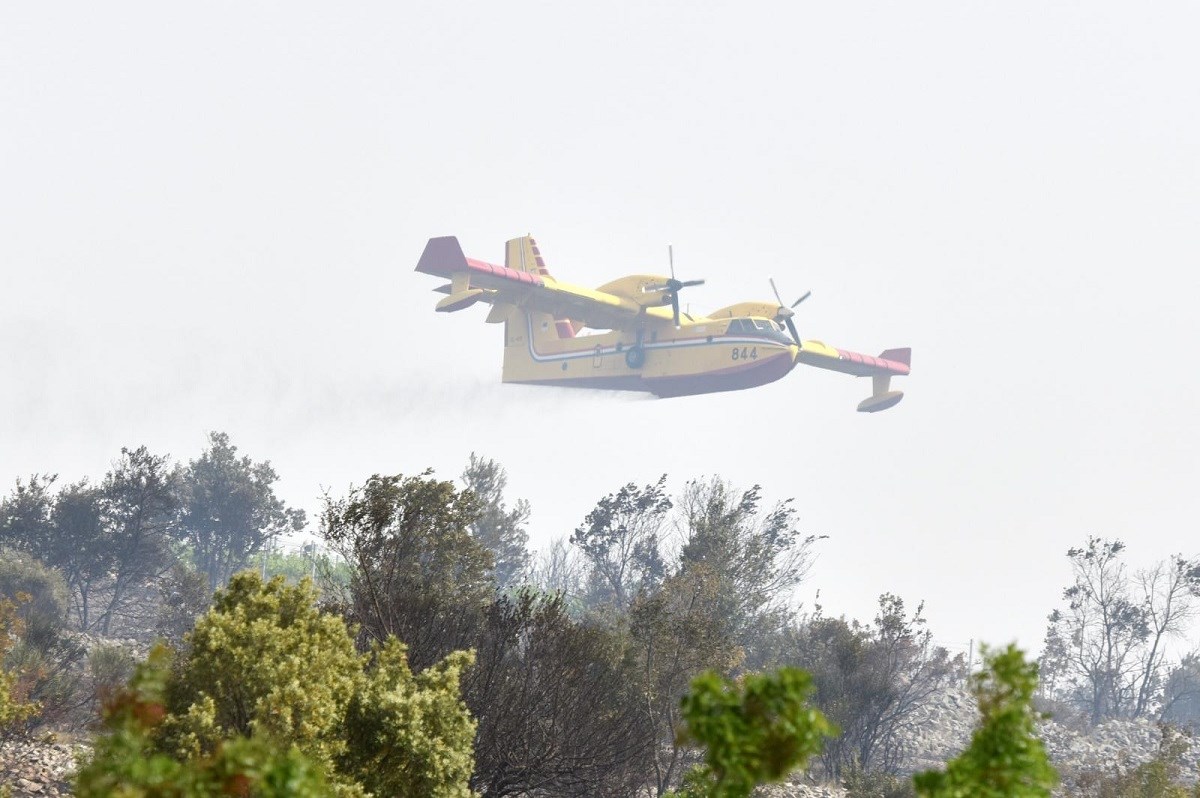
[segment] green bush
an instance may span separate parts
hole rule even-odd
[[[339,617],[318,612],[310,581],[289,587],[280,576],[264,584],[254,572],[235,574],[226,590],[217,592],[212,609],[198,620],[176,667],[168,668],[165,647],[137,672],[132,685],[107,713],[109,733],[97,746],[96,758],[80,778],[81,795],[216,795],[204,791],[221,779],[234,778],[243,794],[285,795],[262,785],[294,779],[313,795],[418,795],[430,798],[468,798],[475,724],[460,697],[459,680],[473,655],[460,651],[415,676],[408,667],[405,646],[392,638],[364,657],[355,651],[350,632]],[[170,785],[157,792],[145,790],[158,784]]]
[[[90,681],[94,707],[98,716],[102,714],[103,707],[120,694],[135,672],[137,663],[132,654],[126,649],[118,645],[98,645],[87,654],[87,670]]]
[[[23,699],[17,692],[18,682],[18,674],[10,670],[4,663],[8,653],[22,632],[22,624],[17,612],[17,606],[14,602],[0,597],[0,735],[7,733],[11,728],[21,723],[37,711],[36,705]]]
[[[279,745],[264,737],[231,739],[218,746],[211,756],[180,760],[156,750],[154,735],[166,714],[163,699],[170,677],[170,651],[164,646],[155,647],[147,661],[138,667],[128,688],[114,697],[105,710],[106,733],[96,741],[93,755],[76,776],[74,788],[77,798],[202,798],[232,795],[265,798],[326,798],[335,794],[326,784],[320,768],[306,759],[296,746]]]
[[[928,771],[914,777],[917,795],[926,798],[1049,798],[1051,789],[1058,781],[1056,773],[1049,763],[1043,744],[1035,733],[1036,714],[1030,706],[1037,686],[1037,663],[1026,663],[1022,651],[1012,645],[995,654],[983,649],[985,668],[973,677],[973,689],[981,715],[981,722],[966,750],[948,763],[945,771]]]
[[[3,547],[0,551],[0,600],[10,600],[20,631],[13,633],[3,658],[5,666],[16,680],[13,689],[29,703],[37,705],[36,711],[25,715],[21,724],[10,724],[4,734],[30,734],[41,728],[55,728],[71,722],[75,710],[88,702],[77,665],[85,654],[83,647],[65,632],[68,607],[68,590],[61,574],[25,552]]]
[[[27,596],[27,600],[19,602],[18,611],[21,617],[24,629],[22,639],[35,648],[42,650],[52,647],[58,640],[66,622],[69,595],[65,581],[59,572],[47,567],[29,554],[9,548],[0,548],[0,598],[6,598],[15,602],[20,594]]]
[[[345,710],[362,677],[362,663],[341,618],[320,614],[315,607],[315,594],[308,581],[289,588],[279,577],[264,585],[254,572],[243,572],[233,577],[227,589],[217,592],[212,609],[199,619],[187,639],[189,645],[167,690],[168,717],[163,726],[163,739],[168,751],[185,758],[212,754],[221,741],[230,737],[265,734],[298,746],[304,754],[327,769],[345,747],[341,726]]]
[[[431,798],[470,798],[468,784],[474,765],[472,749],[476,725],[458,694],[462,672],[474,662],[474,654],[458,651],[415,676],[408,665],[405,646],[393,638],[375,648],[374,661],[363,684],[350,701],[345,722],[347,748],[339,762],[345,772],[355,775],[357,782],[375,796],[427,796]]]
[[[695,768],[687,774],[677,798],[746,798],[758,784],[780,781],[820,751],[825,738],[838,733],[820,712],[808,706],[807,700],[812,691],[811,678],[806,672],[792,668],[783,668],[774,674],[754,674],[743,677],[740,684],[709,671],[692,681],[692,692],[682,700],[682,712],[687,723],[686,740],[705,745],[705,766]]]

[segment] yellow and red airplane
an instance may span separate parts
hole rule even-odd
[[[491,305],[487,323],[505,323],[503,382],[616,390],[649,391],[660,398],[750,388],[778,380],[800,363],[858,376],[872,376],[873,394],[858,405],[859,412],[876,412],[894,406],[904,394],[890,389],[890,378],[910,373],[910,348],[886,350],[876,357],[831,347],[817,340],[801,340],[792,319],[794,307],[810,295],[785,306],[771,281],[777,302],[741,302],[699,317],[679,312],[679,291],[704,281],[677,281],[672,260],[670,277],[639,274],[623,277],[594,290],[561,282],[551,277],[533,237],[526,236],[508,241],[503,267],[466,257],[456,237],[430,238],[415,270],[451,280],[435,290],[448,295],[437,303],[437,312],[456,312],[482,301]]]

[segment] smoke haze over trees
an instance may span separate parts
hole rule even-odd
[[[545,795],[618,797],[675,790],[699,760],[681,705],[701,673],[732,680],[794,666],[805,670],[813,704],[839,731],[811,754],[810,767],[829,779],[900,773],[905,763],[905,731],[932,697],[968,678],[966,659],[940,648],[920,606],[885,592],[870,623],[831,615],[796,602],[824,538],[805,528],[795,500],[767,501],[760,486],[739,487],[718,476],[691,479],[674,493],[666,476],[645,485],[631,482],[599,495],[573,532],[536,555],[528,550],[529,503],[507,494],[507,474],[501,463],[472,453],[458,483],[431,473],[375,475],[341,493],[327,493],[317,529],[326,551],[311,543],[292,556],[275,549],[289,535],[306,530],[304,515],[275,497],[270,463],[241,455],[226,434],[213,433],[200,456],[183,465],[141,447],[125,450],[97,483],[38,475],[20,479],[0,502],[0,590],[6,599],[6,734],[20,736],[51,728],[84,728],[128,677],[134,662],[121,649],[81,643],[78,634],[164,636],[178,651],[173,673],[144,669],[140,684],[160,698],[167,718],[146,726],[127,713],[110,715],[110,729],[182,768],[179,778],[210,779],[211,772],[186,770],[230,739],[248,740],[247,756],[264,767],[312,767],[314,783],[391,790],[389,763],[370,754],[382,734],[423,762],[433,755],[381,708],[426,689],[463,708],[463,723],[438,732],[456,740],[453,773],[427,777],[488,796]],[[1200,721],[1196,656],[1175,654],[1195,615],[1198,566],[1179,554],[1141,571],[1124,568],[1121,543],[1093,538],[1066,557],[1073,580],[1050,619],[1038,700],[1096,723],[1110,717],[1163,717],[1187,725]],[[326,694],[286,670],[302,660],[305,668],[336,673]],[[298,580],[315,575],[320,588],[261,582],[245,565]],[[291,749],[256,748],[256,729],[268,729]],[[286,704],[293,717],[255,714]],[[328,713],[326,727],[297,720]]]

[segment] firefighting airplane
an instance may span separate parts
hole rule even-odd
[[[504,267],[465,257],[457,237],[430,238],[415,270],[451,280],[435,290],[447,295],[436,304],[437,312],[456,312],[482,301],[491,305],[487,323],[505,323],[503,382],[598,389],[648,391],[661,398],[750,388],[780,379],[799,363],[858,376],[872,376],[873,394],[858,405],[859,412],[877,412],[896,405],[904,393],[890,389],[890,377],[910,374],[910,348],[885,350],[877,357],[839,349],[814,340],[801,341],[792,319],[794,307],[810,295],[806,294],[789,306],[784,304],[771,281],[777,302],[741,302],[702,316],[679,312],[679,292],[704,281],[675,279],[672,257],[670,277],[640,274],[623,277],[594,290],[552,279],[532,236],[507,241]]]

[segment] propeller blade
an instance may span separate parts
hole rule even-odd
[[[773,277],[769,277],[769,282],[780,306],[782,307],[784,304],[776,287]]]
[[[671,292],[671,302],[675,329],[680,329],[680,310],[679,306],[678,295],[676,292]]]
[[[678,288],[703,285],[706,281],[703,279],[697,279],[699,280],[694,280],[678,282]]]
[[[811,289],[793,303],[790,307],[794,308],[802,302],[811,296]]]
[[[675,274],[673,264],[673,246],[670,244],[668,244],[669,261],[671,278],[674,283],[675,280]]]
[[[787,327],[797,346],[801,346],[802,344],[799,334],[791,317],[789,315],[785,320]]]

